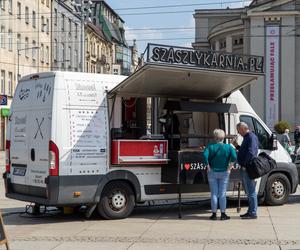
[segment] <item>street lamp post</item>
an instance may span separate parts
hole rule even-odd
[[[18,53],[17,58],[18,58],[17,63],[17,67],[18,65],[17,70],[17,77],[19,81],[19,63],[20,51],[34,49],[38,49],[41,47],[36,46],[34,47],[19,49],[17,49],[17,55]]]

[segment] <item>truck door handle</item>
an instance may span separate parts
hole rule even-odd
[[[35,161],[35,150],[33,149],[31,149],[31,161]]]

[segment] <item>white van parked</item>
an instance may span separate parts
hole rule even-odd
[[[122,100],[120,96],[158,97],[165,98],[166,103],[171,100],[174,113],[177,109],[179,118],[186,116],[188,109],[190,119],[201,120],[201,127],[189,139],[199,139],[199,144],[208,143],[209,135],[214,128],[221,127],[229,134],[236,135],[236,124],[240,121],[245,121],[258,136],[260,143],[260,150],[264,150],[276,160],[278,167],[257,181],[257,189],[260,199],[274,205],[284,204],[291,193],[296,192],[298,181],[297,170],[290,157],[280,144],[276,145],[272,133],[254,111],[241,93],[234,90],[242,87],[255,77],[246,75],[181,67],[147,64],[130,77],[111,75],[68,72],[54,72],[33,74],[23,77],[19,82],[12,102],[7,133],[6,152],[6,171],[4,175],[7,197],[41,205],[62,207],[85,205],[89,207],[91,213],[96,207],[101,216],[108,219],[124,218],[130,215],[135,205],[146,201],[177,199],[177,167],[172,158],[178,152],[165,138],[147,136],[135,138],[111,134],[112,129],[120,129],[122,125]],[[207,177],[203,176],[203,183],[197,176],[183,191],[183,198],[209,198]],[[228,196],[236,196],[236,175],[237,171],[233,171]],[[153,104],[156,113],[163,108]],[[182,132],[180,138],[186,138],[185,143],[190,141]],[[191,100],[181,100],[181,96],[186,97],[190,96]],[[227,86],[229,79],[235,83]],[[132,129],[136,130],[138,126],[134,123]],[[162,84],[168,85],[167,91]],[[165,77],[159,78],[160,73]],[[173,79],[170,83],[166,79]],[[208,83],[201,85],[201,81]]]

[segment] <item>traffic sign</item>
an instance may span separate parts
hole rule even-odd
[[[7,95],[0,95],[0,105],[7,105]]]

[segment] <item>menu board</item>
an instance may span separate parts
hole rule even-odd
[[[106,158],[106,143],[107,145],[106,136],[107,138],[106,129],[105,110],[70,110],[70,138],[70,144],[72,148],[71,155],[71,160],[70,164],[76,164],[85,165],[96,164],[96,160],[100,158]]]
[[[69,82],[67,85],[67,91],[68,95],[67,106],[69,106],[67,113],[69,124],[69,141],[68,143],[71,149],[69,157],[69,166],[78,167],[85,167],[80,169],[83,171],[96,169],[96,166],[107,166],[107,150],[108,146],[107,129],[108,124],[107,117],[107,107],[105,93],[97,83],[89,82],[84,84],[80,83]]]

